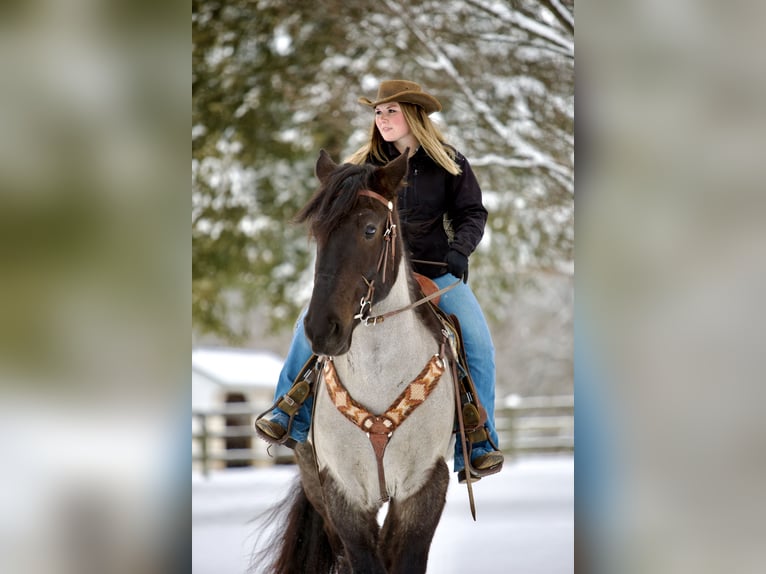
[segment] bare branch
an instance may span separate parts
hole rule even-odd
[[[466,0],[468,4],[488,13],[508,24],[523,30],[529,34],[544,39],[565,49],[569,54],[574,55],[574,45],[573,40],[564,37],[556,30],[517,11],[513,11],[509,8],[496,3],[491,5],[481,0]]]
[[[572,13],[558,0],[541,0],[541,2],[557,19],[562,25],[572,33],[574,33],[574,18]]]
[[[428,66],[433,69],[441,69],[450,77],[467,99],[473,103],[474,108],[496,134],[520,157],[519,161],[526,162],[529,167],[536,166],[551,174],[558,181],[565,181],[571,177],[571,170],[559,164],[507,127],[495,114],[490,106],[478,96],[468,83],[464,81],[449,57],[438,47],[440,43],[433,41],[427,37],[423,30],[412,24],[413,19],[408,17],[406,8],[393,0],[383,0],[385,4],[392,14],[400,18],[403,24],[432,56],[434,61]]]

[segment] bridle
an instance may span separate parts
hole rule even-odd
[[[375,325],[382,322],[387,318],[414,308],[440,296],[458,285],[461,279],[450,285],[418,300],[404,307],[378,315],[370,316],[375,287],[375,279],[369,280],[363,274],[362,277],[368,288],[366,294],[360,299],[360,309],[353,319],[359,319],[362,324],[366,326]],[[383,235],[384,244],[379,257],[376,270],[376,275],[381,275],[382,269],[382,281],[385,285],[389,254],[393,266],[395,259],[395,253],[397,233],[397,227],[393,221],[393,202],[373,191],[368,189],[361,189],[357,195],[374,199],[383,204],[388,210],[386,228]]]
[[[365,432],[370,441],[376,458],[381,502],[388,501],[383,459],[386,447],[395,429],[409,413],[426,399],[430,391],[440,378],[445,366],[443,359],[448,340],[454,357],[458,357],[454,341],[444,327],[441,332],[444,337],[439,353],[435,354],[418,377],[412,381],[383,415],[374,415],[353,400],[339,379],[331,357],[323,357],[322,363],[325,383],[330,397],[340,412]],[[362,275],[368,290],[360,302],[360,311],[353,317],[366,326],[375,325],[390,317],[414,308],[436,298],[457,286],[463,279],[458,279],[453,283],[404,307],[374,316],[370,315],[375,288],[375,279],[369,280]],[[393,202],[370,189],[359,190],[358,195],[371,198],[381,203],[388,209],[384,243],[377,265],[376,274],[382,274],[382,281],[385,285],[389,254],[394,265],[397,229],[393,221]],[[459,415],[458,422],[463,452],[467,452],[465,429],[463,425],[457,370],[457,361],[452,360],[452,377],[455,388],[456,411]],[[476,519],[470,472],[467,481],[472,517]],[[398,423],[391,419],[399,412],[403,418]],[[411,390],[416,384],[420,390],[416,393]],[[429,264],[442,265],[435,262],[420,262]]]
[[[383,235],[384,241],[384,246],[378,261],[376,272],[380,274],[382,266],[382,282],[386,283],[386,274],[388,257],[389,251],[391,256],[392,264],[395,260],[395,252],[397,232],[397,227],[393,222],[393,202],[384,198],[384,197],[371,190],[363,189],[358,192],[358,195],[372,198],[382,203],[388,209],[387,216],[386,230]]]

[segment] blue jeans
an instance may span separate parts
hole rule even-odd
[[[460,322],[468,366],[481,403],[486,410],[488,418],[486,427],[493,441],[498,445],[498,437],[494,425],[495,387],[495,351],[490,332],[480,306],[468,284],[461,282],[457,286],[441,296],[439,307],[448,314],[455,314]],[[275,400],[287,393],[312,353],[309,343],[304,333],[303,320],[306,313],[305,308],[297,321],[294,336],[279,378],[275,392]],[[310,425],[313,397],[310,397],[296,414],[290,436],[298,442],[306,442]],[[465,466],[460,439],[456,440],[454,464],[454,471],[461,471]],[[457,278],[449,273],[433,280],[440,289],[456,282]],[[473,447],[473,459],[492,450],[492,446],[486,441]],[[274,409],[275,419],[286,427],[289,417],[282,410]]]

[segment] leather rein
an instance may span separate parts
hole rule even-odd
[[[375,279],[370,281],[363,274],[362,277],[368,288],[367,292],[360,302],[360,309],[353,319],[359,319],[362,324],[366,326],[375,325],[382,322],[386,319],[417,307],[439,297],[455,287],[460,283],[461,279],[404,307],[378,315],[370,315],[375,287]],[[397,232],[397,227],[393,222],[393,202],[371,190],[364,189],[359,191],[358,195],[373,198],[388,208],[386,229],[384,233],[384,246],[381,252],[377,265],[376,273],[381,274],[382,267],[382,280],[385,284],[389,253],[393,265],[395,258],[395,251]],[[441,263],[432,263],[439,265]]]

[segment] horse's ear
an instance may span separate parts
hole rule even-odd
[[[409,146],[401,155],[384,166],[376,170],[376,175],[384,191],[392,194],[396,191],[401,181],[406,176],[408,166]]]
[[[321,183],[324,183],[331,173],[337,168],[337,164],[335,164],[327,152],[323,149],[320,149],[320,154],[315,167],[315,174]]]

